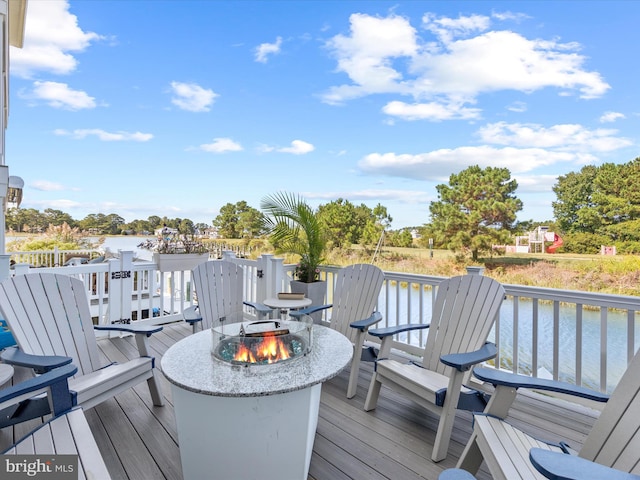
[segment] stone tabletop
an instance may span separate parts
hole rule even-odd
[[[162,357],[161,366],[163,373],[169,382],[186,390],[207,395],[229,397],[252,397],[279,394],[303,389],[330,379],[337,375],[351,360],[353,353],[353,345],[344,335],[324,326],[313,325],[312,351],[303,357],[270,365],[231,365],[215,358],[211,353],[212,341],[212,332],[208,330],[196,333],[174,344]]]
[[[303,308],[311,305],[313,301],[309,298],[295,299],[266,298],[262,303],[268,306],[273,308],[288,309],[294,309]]]

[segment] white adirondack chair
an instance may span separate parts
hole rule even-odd
[[[464,383],[468,380],[473,365],[494,357],[497,352],[495,344],[485,342],[504,298],[505,292],[501,284],[493,279],[479,275],[466,275],[449,278],[439,284],[432,310],[431,324],[410,324],[372,330],[368,333],[382,339],[380,351],[365,403],[364,408],[368,411],[376,408],[381,386],[386,385],[440,416],[431,459],[436,462],[446,458],[455,416],[455,409],[467,398],[460,398]],[[429,331],[421,365],[408,364],[387,358],[390,352],[393,335],[401,332],[429,327]],[[476,398],[474,392],[464,388],[464,393],[469,393],[471,401]]]
[[[351,398],[356,395],[358,375],[361,361],[373,361],[376,355],[371,347],[365,347],[365,341],[369,328],[380,321],[382,317],[380,313],[375,311],[378,299],[384,280],[384,272],[376,266],[369,264],[355,264],[341,268],[336,276],[332,304],[310,307],[292,312],[292,316],[311,313],[324,309],[332,308],[330,315],[329,327],[348,337],[354,345],[354,352],[346,397]]]
[[[10,278],[0,283],[0,313],[6,321],[19,347],[6,349],[2,353],[2,360],[6,363],[33,368],[37,374],[70,362],[77,366],[78,374],[69,381],[70,389],[77,393],[77,404],[87,409],[143,381],[147,380],[154,406],[163,406],[163,401],[156,377],[153,357],[149,357],[148,338],[152,333],[160,331],[163,327],[123,325],[93,326],[87,295],[82,281],[63,274],[43,273],[34,273]],[[101,361],[94,329],[123,331],[134,333],[140,356],[127,362],[104,365]]]
[[[640,353],[636,353],[611,396],[566,383],[534,378],[483,368],[474,368],[474,375],[484,381],[495,385],[495,392],[483,413],[474,415],[474,431],[456,467],[475,474],[484,459],[494,479],[515,480],[521,479],[538,480],[546,478],[587,480],[591,479],[624,480],[640,480]],[[514,427],[504,420],[519,388],[524,388],[562,393],[601,402],[607,402],[578,453],[562,442],[553,444],[537,439]]]
[[[244,305],[250,306],[256,310],[258,317],[268,316],[274,309],[260,303],[244,301],[244,274],[242,266],[226,260],[215,260],[201,263],[192,270],[192,280],[197,298],[197,305],[188,308],[183,312],[184,320],[191,324],[195,334],[197,324],[200,324],[202,329],[207,329],[218,325],[224,319],[241,322],[242,318],[229,319],[229,315],[237,315],[241,313]]]
[[[94,479],[107,480],[111,477],[81,408],[71,409],[73,398],[68,388],[67,378],[78,371],[73,364],[69,364],[0,391],[0,411],[13,410],[17,404],[36,396],[44,396],[43,400],[52,405],[50,412],[55,416],[53,418],[33,431],[2,453],[3,457],[3,471],[7,470],[6,466],[14,455],[78,455],[77,471],[71,472],[79,479]],[[22,456],[16,463],[23,463]]]

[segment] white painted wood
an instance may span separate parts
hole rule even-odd
[[[55,355],[72,357],[72,363],[78,367],[78,374],[68,382],[78,396],[78,405],[89,408],[143,381],[147,380],[155,406],[163,405],[163,401],[153,366],[153,360],[143,348],[142,357],[119,364],[103,365],[100,358],[85,289],[82,281],[66,275],[46,273],[33,273],[8,279],[0,283],[0,312],[12,331],[16,342],[25,353],[36,355]],[[144,345],[144,339],[139,339],[139,344]],[[146,337],[145,333],[136,336]]]
[[[243,307],[243,268],[233,262],[224,260],[215,260],[201,263],[192,270],[192,277],[202,321],[202,330],[220,325],[222,319],[234,314],[242,313]]]
[[[402,364],[394,360],[386,359],[391,337],[384,338],[376,371],[372,377],[364,408],[368,411],[376,407],[381,385],[384,384],[440,415],[434,446],[431,457],[436,462],[446,458],[452,430],[454,418],[462,385],[468,379],[470,372],[460,372],[442,363],[439,358],[444,354],[473,352],[481,348],[486,341],[504,298],[504,289],[500,283],[490,278],[478,275],[464,275],[445,280],[438,285],[427,341],[423,354],[422,368],[413,364]],[[445,402],[441,407],[435,405],[436,393],[446,388]]]
[[[510,425],[507,421],[500,419],[506,417],[509,406],[515,398],[515,390],[511,388],[497,388],[486,410],[487,414],[474,416],[474,432],[457,466],[474,473],[480,465],[481,458],[485,460],[494,479],[544,479],[529,462],[529,450],[534,447],[559,450],[559,448],[551,446]],[[640,474],[640,468],[640,397],[640,353],[637,353],[622,377],[618,385],[603,409],[578,454],[582,458],[629,473]],[[552,442],[558,442],[564,439],[547,439]],[[504,392],[505,399],[499,400]]]
[[[223,479],[264,480],[307,479],[317,424],[321,387],[320,383],[304,389],[281,394],[252,397],[219,397],[195,393],[172,385],[172,395],[175,410],[184,480],[200,480],[213,477]]]
[[[4,454],[9,455],[36,454],[40,455],[53,454],[70,454],[79,456],[78,479],[109,480],[111,477],[87,422],[82,409],[75,409],[46,423],[21,440]]]
[[[367,319],[376,311],[378,299],[384,280],[384,272],[378,267],[368,264],[355,264],[340,269],[336,276],[329,322],[330,327],[346,336],[354,344],[354,351],[347,390],[347,398],[355,397],[361,358],[361,354],[367,335],[367,328],[362,331],[349,326],[352,322]]]

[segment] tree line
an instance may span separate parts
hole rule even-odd
[[[472,166],[449,177],[449,183],[436,186],[438,199],[430,203],[430,218],[421,226],[391,230],[392,219],[386,207],[379,203],[373,208],[341,198],[319,206],[317,212],[330,248],[344,248],[356,243],[372,248],[383,239],[384,245],[408,247],[415,245],[446,248],[475,260],[481,255],[493,252],[493,245],[511,243],[513,234],[523,234],[539,225],[546,225],[564,237],[563,251],[579,253],[597,253],[602,245],[615,245],[620,253],[640,253],[640,157],[625,164],[606,163],[599,166],[587,165],[579,171],[560,176],[553,188],[556,198],[552,205],[555,219],[542,222],[519,221],[515,218],[524,205],[516,195],[518,185],[507,168]],[[151,216],[146,219],[127,222],[117,214],[91,214],[80,220],[75,220],[68,214],[59,210],[9,209],[6,216],[7,228],[16,232],[42,232],[50,225],[67,225],[96,234],[150,234],[165,225],[182,233],[192,233],[214,227],[220,238],[250,240],[264,237],[266,233],[263,213],[243,201],[225,204],[210,225],[194,222],[189,219]],[[414,229],[420,233],[420,239],[415,242],[412,234]]]

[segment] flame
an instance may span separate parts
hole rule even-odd
[[[235,361],[247,363],[273,363],[290,358],[289,350],[281,339],[274,335],[265,335],[260,342],[254,345],[251,349],[244,344],[240,344],[234,358]]]

